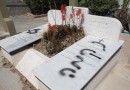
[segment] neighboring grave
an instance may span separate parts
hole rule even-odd
[[[47,30],[47,26],[48,28],[47,24],[44,24],[44,25],[37,27],[33,29],[28,30],[19,34],[17,34],[13,36],[6,38],[0,41],[0,46],[2,50],[2,52],[5,58],[6,57],[11,63],[16,65],[17,63],[22,57],[25,53],[26,51],[24,50],[31,47],[29,46],[31,46],[36,42],[40,40],[42,36],[42,33]]]
[[[41,39],[41,33],[39,33],[45,30],[47,30],[47,25],[46,24],[38,27],[24,32],[10,37],[2,40],[0,41],[0,45],[2,49],[3,49],[8,53],[12,55],[13,55],[18,52],[19,52],[20,49],[20,52],[22,48],[23,50],[25,46],[26,48],[26,46],[31,44]]]

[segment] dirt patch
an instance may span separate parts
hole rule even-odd
[[[20,78],[19,80],[22,82],[23,86],[22,90],[37,90],[24,76],[16,69],[15,68],[5,57],[2,61],[2,65],[5,69],[6,68],[10,69],[10,71],[17,74]]]

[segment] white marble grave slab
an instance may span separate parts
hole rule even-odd
[[[52,25],[56,25],[54,24],[58,25],[65,24],[65,22],[62,23],[62,15],[60,10],[49,10],[48,13],[48,22]],[[73,22],[69,20],[70,18],[70,14],[72,14],[72,6],[67,6],[66,9],[66,24],[73,24],[72,23]],[[76,15],[76,11],[79,9],[81,9],[81,10],[85,17],[86,19],[86,15],[89,14],[89,9],[84,7],[73,7],[75,11],[75,13]],[[76,17],[75,21],[78,22],[76,21],[77,19]],[[70,23],[69,23],[69,22],[70,22]]]
[[[66,19],[67,24],[73,25],[73,21],[74,20],[70,19],[70,14],[74,14],[71,12],[74,12],[75,16],[75,23],[78,24],[81,22],[77,19],[76,13],[80,8],[81,10],[81,14],[85,15],[84,16],[84,21],[86,17],[87,18],[88,13],[89,15],[89,9],[85,7],[80,7],[71,6],[67,6],[66,8],[66,12],[67,18],[66,16],[67,21]],[[72,11],[72,7],[73,7],[73,10],[75,11]],[[73,19],[74,19],[74,18],[73,17]]]
[[[83,25],[85,33],[91,35],[92,35],[103,38],[108,39],[112,41],[116,41],[117,42],[119,41],[119,37],[122,29],[122,25],[119,20],[115,19],[116,18],[106,17],[91,15],[86,15],[86,17]]]
[[[60,10],[49,10],[47,15],[48,17],[48,23],[52,25],[61,25],[62,23],[62,15]]]
[[[106,17],[98,16],[94,15],[90,15],[88,14],[89,10],[87,8],[75,7],[73,8],[76,10],[80,8],[84,14],[84,22],[82,26],[83,26],[85,34],[88,35],[92,35],[106,39],[107,39],[118,42],[119,41],[119,37],[122,29],[122,25],[119,20],[115,19],[116,18]],[[56,23],[57,25],[61,25],[62,23],[61,14],[60,10],[50,10],[48,13],[48,20],[51,25],[54,25]],[[71,6],[68,6],[67,9],[67,14],[66,12],[67,17],[65,18],[67,18],[66,23],[69,23],[69,21],[72,26],[73,22],[72,24],[71,20],[69,20],[70,14],[72,11]],[[76,24],[80,24],[79,23],[77,20],[76,22],[77,18],[75,18]]]
[[[81,9],[81,13],[83,13],[85,15],[89,14],[89,9],[85,7],[77,7],[73,6],[73,8],[76,12],[78,9]],[[67,11],[67,15],[73,14],[72,13],[72,6],[68,6],[66,7]]]
[[[41,33],[47,30],[48,26],[47,24],[40,26],[36,28],[30,30],[33,31],[35,29],[39,29],[38,32],[37,32],[33,34],[27,33],[28,31],[23,32],[19,34],[9,37],[0,41],[0,45],[2,49],[3,49],[8,53],[12,55],[12,53],[13,55],[15,51],[20,49],[21,48],[30,44],[34,42],[39,40],[41,37]]]
[[[37,78],[42,81],[42,83],[50,89],[53,90],[79,90],[83,89],[84,86],[90,82],[90,81],[95,75],[109,60],[112,56],[122,45],[124,41],[120,40],[119,42],[115,42],[105,39],[104,39],[89,35],[90,36],[87,36],[81,40],[77,42],[63,51],[53,57],[49,60],[39,66],[35,69],[34,68],[34,72]]]
[[[23,57],[19,62],[16,67],[17,70],[24,76],[38,89],[39,89],[39,85],[38,82],[39,82],[33,73],[32,70],[37,67],[37,66],[41,64],[50,58],[48,58],[48,57],[44,55],[33,49],[29,49]]]

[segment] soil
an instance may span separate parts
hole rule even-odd
[[[48,30],[48,32],[45,32],[43,35],[43,37],[40,42],[34,45],[33,44],[33,48],[45,55],[51,58],[53,56],[65,49],[70,46],[84,37],[85,37],[85,34],[83,29],[82,28],[78,29],[77,27],[73,27],[76,29],[72,30],[65,31],[63,27],[64,26],[59,26],[63,28],[63,30],[59,31],[55,33],[52,32]],[[68,27],[65,26],[65,28],[68,28]],[[70,29],[74,29],[72,28],[70,28]],[[48,35],[49,33],[50,35],[50,36]]]
[[[20,81],[22,82],[23,86],[22,90],[37,90],[24,76],[9,62],[5,57],[2,61],[3,65],[1,65],[5,68],[11,69],[9,70],[12,71],[14,73],[18,74],[20,77]]]

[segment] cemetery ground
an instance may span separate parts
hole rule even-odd
[[[28,13],[24,15],[18,15],[10,18],[14,19],[13,20],[15,25],[16,31],[18,33],[31,29],[44,24],[48,21],[47,20],[46,15],[45,17],[35,18],[34,17],[32,14]],[[0,19],[0,38],[2,38],[2,36],[7,36],[8,34],[9,33],[5,33],[3,27],[2,26],[2,22]]]
[[[130,61],[130,35],[126,35],[122,33],[121,35],[121,39],[125,41],[125,42],[122,47],[122,48],[116,55],[113,59],[118,59],[119,61],[116,65],[110,72],[97,87],[95,90],[130,90],[130,62],[129,63],[128,65],[128,60]],[[0,90],[33,90],[28,87],[30,86],[28,86],[22,82],[20,78],[21,76],[17,73],[12,72],[12,69],[14,68],[9,68],[13,66],[7,65],[5,69],[5,67],[3,67],[3,62],[2,62],[4,58],[2,55],[1,50],[0,53]],[[12,17],[14,21],[14,23],[18,34],[19,33],[35,27],[45,24],[47,22],[47,18],[45,17],[37,18],[29,17],[25,15],[22,15],[18,16]],[[3,28],[0,21],[0,30],[2,31],[3,29]],[[4,32],[0,32],[0,34],[4,34],[2,33]]]

